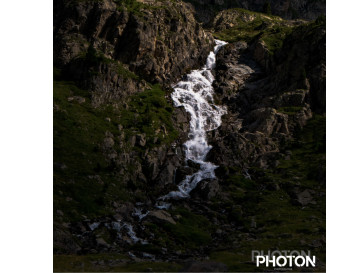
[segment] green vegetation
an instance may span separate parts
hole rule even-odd
[[[295,139],[285,146],[285,151],[289,156],[280,158],[277,168],[267,169],[251,168],[249,172],[253,180],[245,179],[237,168],[230,168],[230,173],[223,190],[231,195],[227,201],[213,200],[213,209],[218,210],[218,208],[225,209],[227,217],[243,227],[234,234],[227,236],[227,247],[225,251],[214,251],[210,256],[211,260],[225,263],[230,271],[255,271],[251,262],[251,250],[256,249],[265,251],[279,249],[309,249],[313,243],[325,237],[325,151],[326,121],[325,116],[315,115],[302,130],[295,133]],[[295,202],[296,197],[295,188],[299,188],[298,193],[307,190],[313,191],[313,197],[312,202],[305,206]],[[311,248],[312,254],[317,256],[321,261],[325,261],[325,248]],[[256,224],[256,228],[251,227],[252,218]],[[243,239],[250,234],[249,240]]]
[[[294,115],[299,112],[304,108],[300,106],[290,106],[288,107],[281,107],[277,109],[277,111],[288,115]]]
[[[153,5],[143,3],[136,0],[114,0],[114,2],[118,5],[117,9],[120,11],[124,11],[122,10],[125,9],[129,12],[137,16],[142,16],[142,11],[146,9],[150,10],[159,9],[165,8],[167,6],[162,5],[162,2],[164,2],[160,0],[156,0],[156,5],[152,4]]]
[[[63,81],[59,68],[54,70],[54,186],[54,208],[64,211],[64,218],[68,221],[74,221],[82,219],[82,215],[93,218],[112,213],[110,206],[114,199],[125,201],[132,200],[143,200],[143,196],[136,194],[132,195],[128,194],[128,186],[123,183],[123,179],[112,171],[119,166],[112,166],[107,161],[100,146],[108,131],[117,139],[123,135],[122,141],[126,143],[130,137],[139,134],[145,133],[147,141],[145,147],[125,147],[127,153],[132,149],[138,152],[142,152],[148,148],[167,143],[171,143],[178,135],[172,123],[172,106],[165,98],[166,92],[159,86],[155,86],[131,97],[128,106],[120,105],[118,109],[111,105],[95,108],[91,104],[90,93],[77,87],[73,82]],[[120,154],[121,148],[115,140],[114,150]],[[130,164],[128,171],[133,172],[133,168]],[[139,185],[141,189],[147,185]]]
[[[314,33],[315,29],[326,26],[326,16],[320,16],[314,21],[297,26],[290,22],[279,17],[237,8],[230,10],[234,13],[240,13],[235,20],[233,27],[214,33],[214,36],[222,40],[232,43],[239,41],[243,41],[250,43],[259,40],[264,42],[270,53],[272,55],[280,49],[281,49],[286,38],[294,33],[298,33],[307,39],[306,37]],[[248,22],[246,18],[249,15],[252,19]]]
[[[211,253],[210,258],[210,260],[218,262],[225,264],[228,268],[229,272],[254,272],[256,269],[256,265],[251,262],[251,250],[250,251],[242,250],[236,250],[231,252],[227,251],[220,251]],[[256,249],[257,248],[253,248],[251,249]]]
[[[54,106],[56,110],[54,112],[54,154],[55,164],[58,165],[54,170],[54,207],[64,211],[65,217],[71,218],[80,217],[82,213],[90,216],[103,215],[108,213],[103,206],[106,199],[106,193],[113,189],[113,194],[118,198],[125,199],[126,195],[121,185],[118,185],[118,180],[112,183],[118,187],[110,187],[112,178],[108,171],[108,166],[101,151],[99,151],[99,145],[103,139],[106,131],[110,131],[117,135],[119,134],[117,126],[108,122],[105,118],[109,114],[105,111],[98,111],[92,108],[87,91],[79,89],[72,82],[54,81]],[[74,101],[69,102],[68,98],[73,96],[80,96],[84,98],[86,102],[80,104]],[[100,184],[98,180],[88,178],[95,175],[99,175],[101,179],[106,184]],[[67,197],[73,200],[66,202]]]
[[[176,224],[164,223],[155,224],[153,223],[145,223],[146,229],[144,232],[149,232],[154,234],[154,240],[148,246],[136,245],[132,248],[134,250],[145,251],[149,253],[159,254],[161,246],[169,249],[181,251],[185,253],[189,250],[197,249],[211,243],[211,234],[213,231],[213,227],[206,217],[194,213],[182,207],[179,207],[169,211],[176,220]]]
[[[278,49],[282,47],[283,41],[288,34],[292,31],[293,27],[288,24],[279,17],[270,15],[268,16],[265,14],[245,10],[236,8],[231,11],[235,12],[239,12],[241,14],[236,19],[235,25],[230,28],[214,34],[218,38],[226,41],[231,43],[239,41],[245,41],[249,43],[257,39],[264,41],[271,54],[272,54]],[[247,22],[241,18],[245,15],[253,16],[252,20]]]
[[[128,103],[128,109],[122,109],[120,117],[120,122],[126,130],[128,136],[132,136],[137,132],[146,134],[147,140],[150,146],[164,142],[165,143],[171,143],[177,138],[178,134],[172,123],[172,113],[173,109],[166,99],[164,90],[158,85],[154,85],[152,88],[141,93],[132,96]]]
[[[174,215],[180,215],[180,219],[178,220],[177,225],[167,224],[163,227],[168,231],[168,235],[174,238],[177,242],[179,244],[183,245],[184,249],[190,249],[209,244],[211,240],[210,232],[211,226],[210,222],[203,216],[195,214],[183,208],[179,208],[171,212]]]
[[[130,260],[127,256],[121,254],[117,254],[103,253],[104,254],[76,255],[54,255],[53,259],[54,261],[54,272],[124,272],[146,272],[151,270],[155,272],[176,272],[180,270],[181,266],[175,263],[155,262],[134,262]],[[112,263],[118,262],[118,265],[111,266],[107,265],[109,263],[114,264]]]
[[[100,64],[110,64],[112,68],[113,69],[121,76],[125,78],[129,78],[137,80],[140,78],[135,74],[128,69],[121,63],[118,61],[111,59],[105,57],[102,53],[97,51],[92,45],[89,45],[87,52],[81,56],[79,58],[85,62],[87,66],[96,67]]]

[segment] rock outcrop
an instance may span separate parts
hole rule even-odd
[[[279,153],[282,146],[293,138],[294,133],[304,126],[314,113],[321,114],[325,113],[325,53],[325,35],[324,26],[317,26],[311,25],[296,27],[284,40],[283,47],[274,54],[270,53],[267,47],[262,46],[263,41],[255,40],[248,44],[244,42],[238,42],[226,46],[218,55],[215,84],[218,96],[223,104],[227,105],[229,112],[224,119],[222,127],[212,136],[214,147],[210,154],[210,159],[220,165],[233,166],[239,164],[242,169],[252,166],[266,168],[274,166],[273,157]],[[318,79],[316,84],[311,79]]]
[[[209,0],[186,0],[196,8],[196,17],[202,22],[206,24],[211,24],[218,11],[234,8],[242,8],[248,10],[259,12],[268,13],[280,16],[286,19],[302,19],[313,20],[321,15],[325,15],[326,11],[326,0],[320,0],[313,1],[303,0],[279,0],[275,1],[261,0],[242,0],[238,1],[220,0],[211,1]]]
[[[194,18],[190,6],[182,2],[162,1],[155,1],[146,4],[135,1],[114,1],[110,0],[96,1],[79,1],[55,0],[54,37],[55,48],[54,53],[54,63],[58,66],[65,66],[73,60],[82,56],[87,52],[89,45],[108,60],[118,61],[127,65],[130,70],[151,83],[173,82],[187,70],[200,65],[204,63],[209,52],[213,45],[213,39],[211,35],[206,33]]]

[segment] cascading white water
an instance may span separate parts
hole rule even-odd
[[[171,95],[176,107],[183,106],[191,116],[190,125],[189,140],[184,144],[186,160],[191,160],[199,165],[201,169],[192,175],[188,175],[178,186],[178,191],[173,191],[166,195],[160,198],[161,200],[170,199],[178,199],[188,197],[190,192],[196,187],[198,183],[204,179],[210,179],[215,178],[214,169],[218,167],[213,164],[205,161],[207,155],[211,148],[206,139],[206,132],[218,128],[221,124],[221,116],[226,113],[226,108],[214,105],[213,95],[214,91],[212,85],[214,77],[211,71],[215,67],[216,61],[216,55],[220,48],[228,43],[219,40],[215,40],[216,44],[214,51],[210,52],[205,65],[202,69],[193,71],[185,77],[186,78],[173,86],[174,91]]]

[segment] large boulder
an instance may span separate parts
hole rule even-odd
[[[148,218],[155,222],[161,223],[165,223],[176,224],[175,220],[173,219],[169,213],[163,210],[155,210],[157,211],[152,211],[147,215],[147,219]]]

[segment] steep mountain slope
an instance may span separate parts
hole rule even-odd
[[[252,271],[256,269],[251,259],[251,249],[310,249],[317,257],[317,271],[324,270],[325,262],[325,20],[321,17],[314,22],[284,20],[278,17],[239,9],[221,11],[215,18],[212,29],[206,30],[195,20],[190,5],[177,1],[55,1],[54,38],[54,252],[54,271]],[[158,198],[172,191],[186,176],[196,172],[199,166],[190,160],[186,162],[182,144],[188,139],[189,116],[184,109],[175,107],[170,97],[171,85],[191,70],[202,66],[214,44],[214,37],[230,42],[218,52],[214,84],[215,102],[228,109],[221,126],[208,134],[208,140],[213,147],[206,158],[220,167],[215,170],[216,179],[203,180],[191,193],[190,199],[170,200],[171,208],[166,210],[155,207]]]

